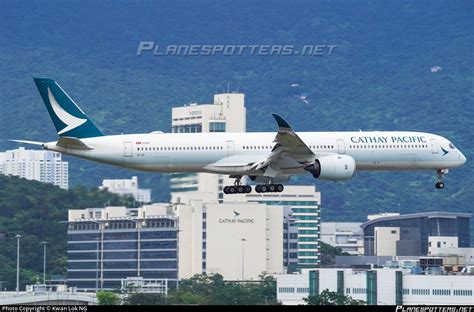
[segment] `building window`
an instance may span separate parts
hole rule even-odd
[[[172,126],[172,132],[175,133],[198,133],[202,132],[202,125],[200,124],[192,124],[188,125]]]
[[[209,132],[225,132],[226,130],[226,123],[221,121],[214,121],[209,123]]]

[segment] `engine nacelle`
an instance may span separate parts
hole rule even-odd
[[[319,179],[335,181],[351,179],[353,177],[356,168],[355,161],[352,157],[345,155],[327,155],[329,156],[324,156],[318,159],[316,159],[315,163],[305,168],[307,170],[311,172],[314,178],[319,178]]]

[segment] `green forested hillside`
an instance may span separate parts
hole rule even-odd
[[[171,107],[191,102],[210,102],[214,93],[227,89],[227,83],[246,94],[248,131],[270,131],[276,128],[269,112],[280,112],[298,131],[319,130],[415,130],[438,133],[452,140],[467,156],[468,164],[449,173],[446,190],[434,190],[435,173],[357,173],[353,180],[342,183],[314,181],[310,176],[293,178],[293,183],[315,183],[322,192],[323,220],[364,220],[367,214],[385,211],[407,213],[419,211],[471,211],[474,200],[474,175],[472,133],[474,133],[473,80],[474,5],[472,1],[268,1],[264,2],[246,1],[82,1],[26,1],[5,3],[0,12],[0,150],[18,146],[5,141],[9,138],[37,140],[53,140],[56,134],[31,78],[35,76],[47,76],[56,79],[105,133],[128,133],[170,129]],[[338,45],[333,55],[317,56],[170,56],[136,55],[139,41],[155,41],[158,45],[223,44],[292,44],[298,47],[310,44]],[[98,186],[103,178],[129,177],[137,173],[69,158],[72,185]],[[138,173],[141,185],[154,189],[154,200],[167,200],[169,195],[168,175]],[[306,104],[294,96],[305,93],[310,101]],[[441,71],[431,72],[432,66],[441,66]],[[301,87],[290,87],[295,82]]]
[[[17,242],[16,235],[22,235],[20,246],[20,280],[21,288],[25,289],[23,285],[42,281],[43,263],[43,246],[39,243],[47,240],[47,279],[52,275],[66,275],[66,263],[67,259],[66,248],[66,236],[67,226],[59,221],[67,221],[68,215],[68,209],[77,209],[93,207],[102,207],[106,204],[115,205],[125,205],[133,203],[128,199],[96,189],[87,189],[83,187],[78,187],[67,191],[55,186],[34,181],[0,175],[0,278],[3,282],[3,287],[14,291],[16,284],[16,254]]]

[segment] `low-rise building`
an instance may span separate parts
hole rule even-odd
[[[361,225],[364,233],[364,252],[366,256],[419,256],[429,254],[429,248],[434,247],[438,248],[443,247],[458,247],[465,248],[470,247],[470,223],[471,213],[437,212],[424,212],[404,215],[392,214],[373,215],[369,216],[369,220]]]
[[[117,194],[123,196],[132,196],[137,202],[147,203],[151,202],[151,189],[140,189],[138,183],[138,179],[135,175],[130,179],[104,179],[99,189],[106,190],[111,193]]]
[[[301,274],[287,274],[277,276],[277,299],[285,305],[292,305],[305,304],[304,299],[310,295],[316,295],[327,289],[332,292],[336,292],[364,302],[369,305],[474,305],[474,275],[411,275],[409,270],[385,268],[369,270],[343,269],[332,268],[328,269],[306,270]]]
[[[343,251],[351,255],[364,255],[364,239],[363,232],[361,226],[362,223],[356,222],[321,222],[321,241],[332,246],[339,248]]]

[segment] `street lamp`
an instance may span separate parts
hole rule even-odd
[[[20,241],[21,235],[17,234],[19,235],[14,236],[17,238],[17,272],[16,289],[17,294],[19,291],[19,277],[20,253]]]
[[[99,279],[98,275],[99,269],[99,248],[100,238],[95,238],[96,244],[96,272],[95,289],[96,294],[98,291],[98,287]]]
[[[136,224],[137,234],[137,276],[140,277],[141,275],[141,229],[144,225],[146,228],[146,220],[144,219],[138,219],[136,220],[132,219],[130,220]]]
[[[98,224],[98,226],[100,238],[96,238],[99,242],[100,240],[100,287],[102,290],[103,286],[103,275],[104,267],[103,269],[104,263],[103,262],[104,254],[103,256],[104,250],[104,230],[106,226],[108,226],[107,222],[96,221],[92,220],[88,220],[88,222],[90,222]],[[98,248],[99,244],[97,242],[97,252],[96,263],[97,265],[99,252]],[[96,292],[97,290],[97,274],[98,276],[97,268],[98,266],[96,265]]]
[[[244,238],[241,239],[242,243],[242,282],[244,279],[244,245],[247,240]]]
[[[43,284],[46,285],[46,245],[49,243],[46,241],[41,242],[42,245],[43,243],[43,261],[44,259],[43,268]]]

